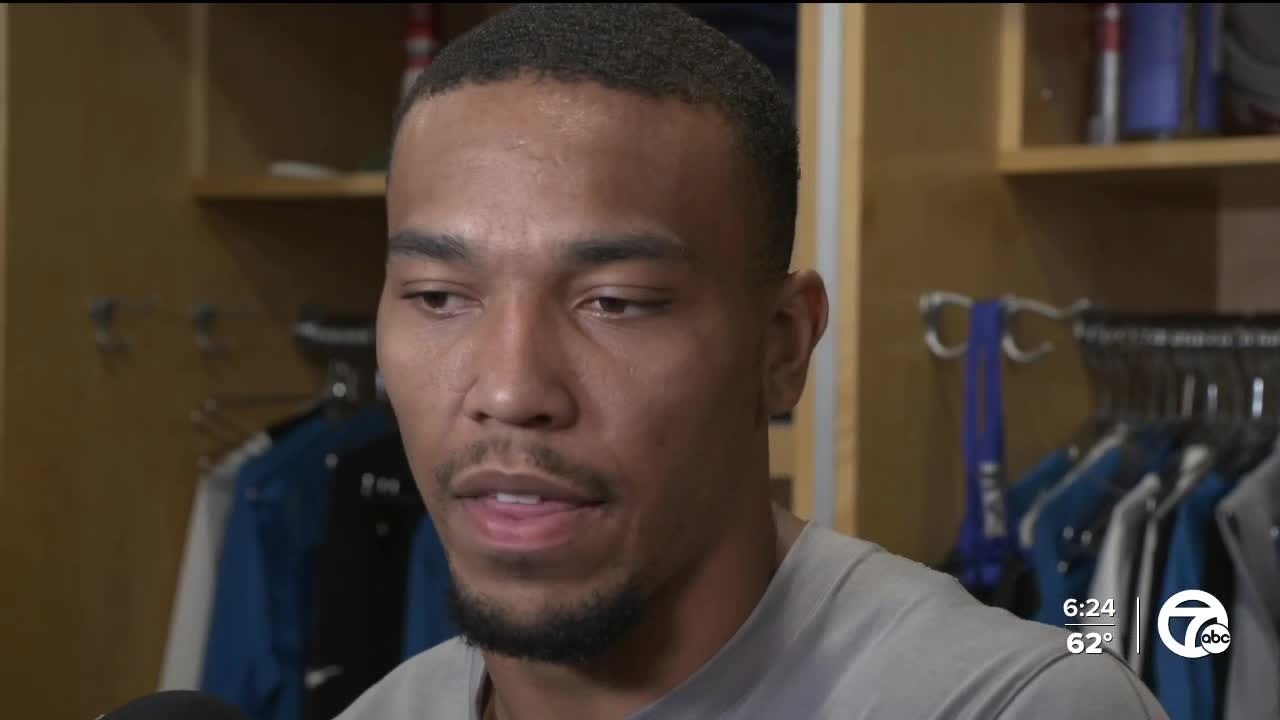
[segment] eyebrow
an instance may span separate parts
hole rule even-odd
[[[416,230],[405,230],[394,233],[390,238],[388,244],[388,256],[403,256],[418,257],[447,262],[473,263],[473,259],[465,239],[457,235]]]
[[[672,236],[651,232],[625,232],[621,233],[594,235],[571,240],[564,245],[562,251],[563,259],[575,265],[595,266],[632,261],[653,261],[684,264],[692,262],[692,254],[687,244]],[[475,258],[467,238],[453,234],[410,229],[396,232],[389,238],[388,255],[417,257],[446,262],[474,264]]]
[[[618,262],[635,261],[657,261],[675,263],[687,263],[691,261],[691,254],[687,245],[674,237],[650,232],[632,232],[588,237],[575,240],[566,245],[565,254],[570,261],[582,265],[601,265]]]

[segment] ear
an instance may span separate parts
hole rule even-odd
[[[802,271],[788,274],[778,291],[765,336],[765,357],[763,395],[768,415],[772,416],[789,412],[795,407],[804,391],[813,351],[826,330],[829,310],[828,298],[822,278],[815,271]]]

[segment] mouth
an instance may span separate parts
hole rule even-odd
[[[454,489],[455,498],[460,501],[466,512],[469,528],[481,543],[495,550],[529,552],[546,549],[569,542],[600,517],[607,502],[604,494],[541,476],[485,472],[464,476]]]

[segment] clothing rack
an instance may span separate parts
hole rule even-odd
[[[302,351],[327,363],[326,378],[324,384],[324,401],[338,412],[352,410],[369,402],[385,402],[386,396],[381,371],[376,367],[375,344],[376,333],[373,319],[363,315],[342,315],[312,306],[303,309],[292,328],[293,338]]]
[[[309,353],[325,363],[325,381],[321,392],[223,399],[234,404],[271,404],[287,400],[297,405],[289,413],[274,412],[270,423],[240,426],[220,451],[204,459],[172,612],[160,689],[197,689],[224,698],[258,718],[329,720],[342,712],[369,687],[403,661],[456,635],[447,612],[448,564],[437,534],[417,488],[394,415],[385,405],[381,379],[372,362],[372,331],[361,332],[358,319],[302,318],[292,332]],[[256,628],[272,642],[245,641],[244,627]]]
[[[1274,350],[1280,348],[1280,314],[1171,314],[1167,315],[1086,313],[1077,320],[1075,333],[1083,358],[1099,392],[1099,412],[1142,417],[1227,417],[1259,419],[1269,415],[1280,416],[1280,398],[1274,397],[1280,385],[1280,363]]]
[[[324,354],[343,353],[348,351],[365,352],[374,350],[376,336],[373,318],[360,315],[340,315],[315,307],[307,307],[302,310],[292,328],[293,338],[305,350]]]
[[[1035,462],[1011,470],[1006,465],[1001,378],[997,363],[969,362],[965,381],[964,426],[965,514],[945,568],[983,601],[1068,632],[1068,651],[1083,641],[1111,652],[1137,674],[1175,718],[1274,717],[1280,696],[1274,689],[1280,634],[1272,620],[1280,593],[1280,399],[1280,314],[1118,312],[1080,304],[1075,312],[1038,313],[1071,322],[1072,334],[1095,396],[1093,412],[1062,432]],[[1164,611],[1193,599],[1213,611],[1212,621],[1230,629],[1230,637],[1194,661],[1180,656],[1167,638],[1188,638],[1186,620]],[[995,307],[973,313],[972,359],[989,359],[999,336],[990,329]],[[964,301],[931,298],[935,307]],[[1026,432],[1024,423],[1009,425],[1010,434]]]
[[[346,416],[372,404],[385,403],[387,399],[381,371],[376,367],[374,322],[366,316],[336,314],[310,305],[302,310],[290,330],[296,345],[307,356],[324,365],[324,375],[319,392],[301,393],[242,393],[220,394],[206,398],[189,416],[193,426],[219,441],[224,448],[242,442],[246,432],[239,422],[229,416],[227,411],[238,408],[286,405],[307,408],[321,408],[334,417]],[[210,462],[209,457],[201,457],[202,468]]]
[[[1133,350],[1213,350],[1242,351],[1280,348],[1280,314],[1176,314],[1164,316],[1137,314],[1107,314],[1099,312],[1086,312],[1076,320],[1076,337],[1084,345],[1100,349],[1121,348]]]

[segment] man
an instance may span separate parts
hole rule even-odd
[[[863,542],[803,522],[770,504],[766,420],[795,406],[828,315],[824,287],[814,272],[789,272],[798,175],[795,126],[773,79],[744,50],[673,6],[518,6],[452,43],[422,76],[397,123],[388,188],[389,258],[378,320],[378,357],[415,477],[450,559],[455,617],[463,635],[406,662],[354,703],[341,720],[608,718],[1163,718],[1153,699],[1113,656],[1071,656],[1063,633],[978,604],[952,579]]]

